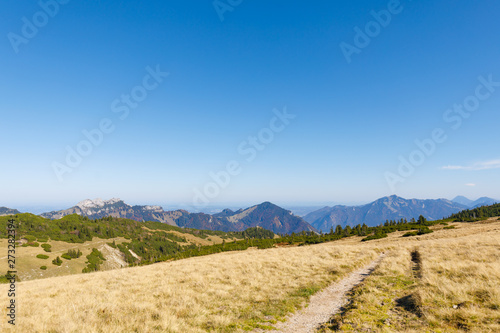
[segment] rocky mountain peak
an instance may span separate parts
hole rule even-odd
[[[122,201],[121,199],[117,198],[113,198],[109,200],[103,200],[99,198],[97,198],[93,200],[89,199],[84,200],[78,203],[76,206],[82,208],[80,209],[98,208],[106,206],[104,205],[109,205]]]

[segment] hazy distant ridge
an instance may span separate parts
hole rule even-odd
[[[500,202],[500,200],[495,199],[487,197],[482,197],[474,201],[467,198],[463,196],[456,196],[452,201],[466,206],[469,208],[476,208],[476,207],[492,205]]]
[[[14,215],[22,213],[17,210],[18,209],[13,209],[5,207],[0,207],[0,216]]]
[[[326,232],[337,225],[349,225],[353,226],[364,223],[368,226],[375,226],[388,220],[398,220],[402,218],[418,218],[419,215],[423,215],[427,220],[434,220],[443,218],[467,208],[467,206],[444,199],[430,199],[426,200],[410,199],[405,199],[394,195],[387,197],[381,198],[369,204],[358,206],[343,206],[325,207],[319,210],[306,215],[304,219],[317,229]]]

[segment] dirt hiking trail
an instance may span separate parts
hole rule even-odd
[[[383,254],[366,266],[358,270],[353,272],[348,276],[340,281],[332,284],[323,290],[312,296],[307,306],[294,314],[288,316],[285,322],[279,322],[273,326],[280,332],[291,333],[306,333],[315,332],[320,325],[328,322],[330,318],[341,310],[342,306],[346,305],[348,301],[347,293],[362,282],[365,278],[371,274],[385,256],[385,254]],[[259,330],[254,330],[255,333],[265,331]]]

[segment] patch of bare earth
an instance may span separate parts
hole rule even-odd
[[[288,317],[285,322],[279,322],[274,325],[278,331],[289,333],[304,333],[315,332],[319,326],[326,322],[335,314],[341,311],[342,307],[347,304],[348,300],[347,293],[361,283],[366,277],[370,275],[385,256],[384,253],[368,265],[352,273],[347,277],[340,281],[333,284],[321,291],[311,297],[307,307]],[[253,332],[261,332],[259,329]]]
[[[98,249],[103,255],[106,259],[102,265],[100,270],[109,270],[121,268],[129,266],[125,260],[125,256],[120,250],[112,248],[110,245],[105,244]]]

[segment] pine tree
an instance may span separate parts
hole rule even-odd
[[[339,225],[337,225],[335,230],[335,234],[337,235],[341,235],[343,230],[341,226]]]

